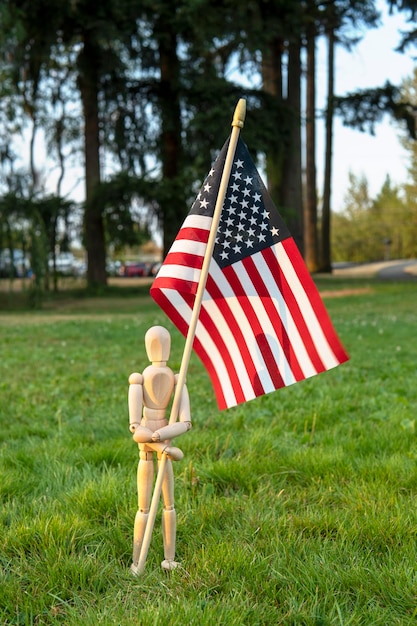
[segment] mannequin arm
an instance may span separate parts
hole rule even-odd
[[[191,422],[177,422],[163,427],[154,432],[152,437],[152,441],[157,442],[161,441],[170,440],[188,431],[191,427]]]
[[[134,373],[129,376],[128,404],[129,416],[129,423],[131,432],[134,432],[136,425],[140,424],[142,418],[143,398],[143,376],[138,373]]]
[[[169,424],[159,429],[153,433],[152,441],[156,442],[161,441],[170,440],[190,430],[192,426],[191,421],[189,396],[187,388],[184,384],[181,396],[180,404],[179,408],[178,421],[172,424]]]

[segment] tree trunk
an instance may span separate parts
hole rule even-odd
[[[315,159],[315,57],[315,29],[314,24],[309,26],[307,37],[307,93],[306,116],[306,193],[304,215],[304,257],[307,267],[310,272],[316,272],[318,268],[317,212],[316,172]]]
[[[164,257],[167,253],[176,237],[187,210],[184,188],[180,177],[183,163],[181,133],[182,129],[179,93],[179,62],[177,52],[177,38],[171,24],[161,17],[157,31],[160,35],[159,40],[160,90],[161,134],[161,150],[162,172],[163,176],[162,185],[163,192],[160,199],[160,208],[163,225],[163,241]]]
[[[281,195],[282,216],[288,227],[301,253],[303,253],[304,246],[303,235],[303,215],[301,141],[301,41],[289,43],[287,101],[289,112],[288,144],[286,146],[283,163]]]
[[[281,106],[283,97],[282,90],[282,57],[283,43],[281,39],[277,37],[269,43],[269,48],[263,53],[261,69],[263,85],[264,91],[274,98],[277,102],[277,106]],[[268,192],[278,207],[281,203],[280,193],[282,182],[282,169],[283,151],[282,146],[277,146],[276,149],[270,148],[266,156],[266,172]]]
[[[283,51],[283,42],[281,38],[277,38],[270,43],[269,50],[263,54],[262,71],[263,87],[266,92],[277,99],[277,105],[281,106],[285,102],[288,108],[288,114],[289,126],[287,130],[287,140],[285,144],[277,146],[276,150],[269,149],[266,161],[266,172],[268,184],[268,190],[279,211],[301,251],[303,247],[302,236],[302,194],[301,167],[300,94],[301,74],[300,43],[289,45],[287,91],[285,99],[283,92],[282,59]]]
[[[83,51],[80,56],[79,85],[82,101],[84,120],[85,166],[85,184],[86,196],[84,218],[84,228],[85,244],[87,255],[87,279],[89,287],[105,286],[107,282],[106,267],[106,252],[102,206],[98,199],[97,189],[100,182],[100,150],[99,127],[98,88],[99,83],[97,70],[98,62],[98,55],[93,45],[85,39]]]
[[[328,88],[327,105],[325,121],[326,126],[325,163],[322,212],[321,237],[320,271],[330,273],[332,270],[330,237],[331,239],[331,188],[332,166],[333,117],[334,77],[334,52],[335,44],[334,29],[330,26],[328,34]]]

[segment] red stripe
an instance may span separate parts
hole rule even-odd
[[[220,410],[226,409],[229,406],[226,401],[223,391],[222,385],[219,378],[217,371],[212,362],[208,354],[205,350],[198,337],[195,337],[194,342],[194,349],[196,353],[199,357],[207,371],[210,377],[211,382],[213,387],[216,398],[217,403]]]
[[[169,289],[177,291],[184,295],[186,293],[192,294],[194,297],[196,293],[198,288],[198,283],[194,281],[187,281],[179,277],[162,276],[156,278],[153,283],[150,289],[150,293],[151,297],[155,299],[155,293],[159,290],[165,289]]]
[[[209,374],[213,387],[218,405],[220,410],[227,408],[227,404],[223,392],[221,383],[216,370],[208,354],[197,337],[195,337],[193,347]],[[154,288],[151,292],[152,297],[165,313],[171,321],[185,337],[187,336],[189,325],[179,313],[175,304],[173,304],[166,293]],[[194,297],[190,295],[181,294],[192,311],[194,303]]]
[[[345,362],[349,358],[338,337],[322,300],[312,278],[306,268],[296,245],[293,239],[288,239],[281,243],[290,259],[297,259],[297,263],[292,263],[295,271],[306,292],[307,295],[318,318],[324,334],[337,360],[341,363]]]
[[[264,250],[264,255],[268,260],[268,264],[273,270],[276,281],[287,306],[290,311],[298,330],[306,350],[311,360],[314,367],[318,373],[325,371],[326,369],[318,352],[305,320],[305,316],[301,310],[293,291],[284,274],[275,255],[271,249]],[[311,276],[307,273],[309,278]]]
[[[240,279],[232,264],[222,270],[231,285],[236,286],[236,292],[240,293],[239,300],[241,305],[251,326],[252,330],[257,342],[259,348],[262,354],[267,368],[273,384],[276,390],[284,386],[284,382],[279,372],[275,358],[271,350],[262,327],[250,301],[247,297],[240,281]],[[255,373],[254,385],[255,381],[261,385],[258,373]]]
[[[218,286],[213,277],[209,274],[207,281],[206,289],[210,296],[215,301],[225,320],[230,330],[230,334],[235,338],[242,360],[245,366],[252,384],[252,392],[257,396],[264,394],[265,390],[261,384],[257,375],[257,370],[255,366],[245,338],[240,328],[239,323],[229,305],[227,300],[222,294]],[[236,397],[240,396],[242,388],[238,375],[233,365],[233,372],[229,372],[231,380]],[[226,344],[225,350],[230,351]],[[246,400],[243,394],[243,401]]]
[[[298,381],[305,379],[305,375],[298,360],[289,336],[278,311],[273,303],[271,291],[271,285],[266,285],[252,257],[248,257],[242,261],[249,275],[260,298],[272,325],[281,349],[284,353],[295,380]],[[273,267],[269,267],[268,256],[262,253],[273,276],[277,273],[276,262]],[[277,284],[272,287],[277,291]],[[276,255],[273,255],[274,260]]]
[[[201,243],[207,243],[209,236],[209,230],[202,228],[186,227],[182,227],[179,232],[177,236],[175,241],[180,240],[184,240],[195,241]]]
[[[282,244],[303,287],[320,323],[320,325],[329,345],[333,351],[335,357],[339,363],[344,363],[349,358],[342,345],[335,331],[332,323],[315,284],[302,260],[300,253],[293,239],[286,239]]]
[[[204,257],[196,254],[178,251],[179,252],[169,252],[164,262],[164,266],[171,265],[181,265],[186,267],[202,269],[201,268],[203,264]]]
[[[216,320],[212,318],[205,308],[203,303],[200,313],[199,321],[204,327],[213,342],[216,346],[221,356],[230,379],[236,400],[237,404],[244,402],[246,399],[241,385],[235,369],[232,356],[222,336],[218,330],[216,324]],[[207,367],[208,367],[204,360],[206,352],[203,353],[202,345],[200,344],[202,349],[199,355]],[[214,369],[214,366],[210,360],[210,364]],[[199,347],[195,346],[195,350],[197,351]],[[197,339],[198,337],[198,327],[197,329]],[[219,383],[221,386],[221,382],[219,379]]]

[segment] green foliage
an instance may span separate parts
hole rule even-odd
[[[332,220],[332,245],[334,261],[348,261],[359,262],[374,261],[404,258],[415,258],[417,251],[416,243],[417,239],[417,211],[410,186],[405,186],[404,190],[393,184],[388,175],[378,195],[374,198],[369,197],[368,182],[364,176],[357,177],[350,172],[349,179],[350,184],[345,199],[345,208],[343,212],[334,214]]]
[[[382,120],[385,115],[390,114],[395,119],[403,122],[408,130],[410,137],[415,138],[415,115],[412,107],[409,102],[405,102],[401,97],[401,91],[399,86],[395,86],[388,82],[382,87],[371,89],[365,89],[350,93],[345,96],[334,98],[334,109],[342,118],[344,125],[355,128],[363,132],[375,133],[375,125]]]
[[[417,475],[415,285],[354,281],[341,284],[330,277],[319,285],[340,295],[325,302],[351,360],[332,371],[219,414],[205,370],[193,355],[188,377],[194,428],[177,442],[186,458],[175,466],[178,525],[177,553],[182,567],[168,575],[161,570],[162,542],[158,515],[144,576],[135,579],[129,572],[132,531],[135,512],[137,449],[127,429],[127,377],[148,365],[142,339],[150,324],[166,324],[173,336],[171,367],[179,369],[184,341],[147,296],[125,293],[125,297],[65,299],[60,295],[42,313],[1,313],[2,376],[0,382],[0,517],[2,544],[0,559],[0,622],[5,625],[66,624],[129,626],[133,624],[175,625],[252,624],[315,625],[357,624],[375,626],[414,624],[417,611],[415,588]],[[362,287],[367,293],[349,295],[349,287]]]

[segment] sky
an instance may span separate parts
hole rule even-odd
[[[344,127],[339,119],[335,118],[334,127],[332,200],[332,210],[339,211],[343,209],[345,196],[349,185],[348,176],[350,171],[356,176],[364,175],[368,181],[371,198],[378,194],[388,174],[393,183],[401,184],[407,181],[407,154],[400,144],[401,128],[386,115],[383,121],[376,126],[375,136]],[[379,10],[383,13],[381,26],[376,29],[365,31],[363,39],[349,53],[339,46],[335,55],[336,75],[335,93],[340,96],[359,89],[383,86],[387,80],[396,85],[412,75],[417,62],[412,57],[417,54],[411,47],[406,53],[394,52],[401,39],[400,31],[407,31],[412,28],[406,22],[406,17],[399,14],[389,16],[386,7],[386,2],[379,1],[377,5]],[[317,127],[317,179],[319,194],[323,188],[324,133],[323,124]],[[324,102],[326,74],[325,47],[321,45],[318,51],[319,61],[317,80],[321,88],[317,103]]]

